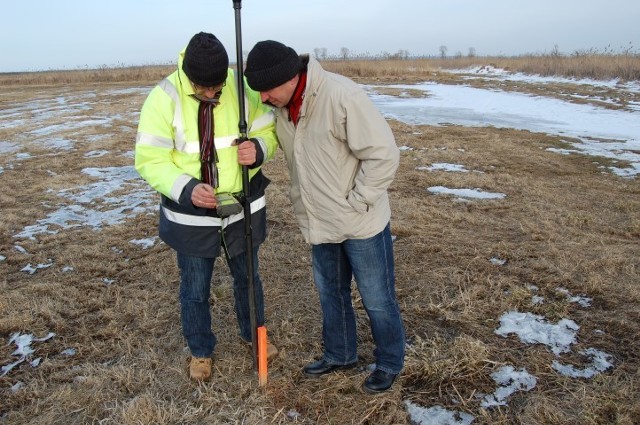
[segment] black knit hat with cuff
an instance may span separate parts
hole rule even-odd
[[[218,85],[226,80],[229,65],[229,61],[227,53],[223,45],[213,34],[201,32],[192,37],[185,51],[182,67],[182,69],[190,80],[197,85],[205,87],[213,87]]]
[[[258,42],[248,54],[245,72],[248,85],[255,91],[267,91],[279,86],[292,79],[301,70],[301,61],[295,50],[279,42],[270,40]]]

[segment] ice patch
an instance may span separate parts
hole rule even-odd
[[[435,171],[456,172],[460,172],[465,173],[470,172],[464,166],[459,164],[441,163],[434,163],[430,166],[424,166],[416,167],[416,170],[425,171]]]
[[[517,391],[528,391],[535,387],[537,380],[534,376],[528,373],[524,368],[517,370],[512,366],[505,366],[491,374],[493,380],[501,386],[492,394],[485,396],[481,403],[483,408],[506,405],[507,398]]]
[[[530,313],[523,313],[512,311],[502,315],[500,319],[500,327],[494,332],[499,335],[505,337],[511,334],[516,334],[522,342],[529,344],[534,344],[539,343],[549,346],[552,352],[557,355],[570,351],[571,345],[576,342],[576,334],[580,327],[573,320],[567,319],[562,319],[556,324],[547,323],[545,319],[541,316]]]
[[[608,354],[593,348],[589,348],[578,352],[583,356],[587,358],[591,361],[591,365],[586,367],[583,369],[579,369],[572,365],[565,365],[556,360],[553,361],[552,368],[562,375],[577,378],[590,378],[613,367],[612,356]]]
[[[9,340],[9,344],[15,344],[17,348],[11,355],[14,356],[19,356],[18,360],[12,363],[2,366],[0,372],[0,376],[4,376],[16,366],[26,361],[30,363],[32,367],[37,367],[40,363],[40,357],[34,360],[30,360],[31,355],[36,351],[30,346],[34,342],[41,342],[46,341],[55,336],[55,333],[51,332],[44,337],[40,338],[35,338],[30,334],[23,334],[18,332],[11,335]]]
[[[456,412],[448,410],[440,406],[436,406],[428,408],[422,407],[408,400],[407,399],[404,403],[407,409],[407,413],[409,414],[411,421],[417,425],[469,425],[475,420],[474,416],[464,412]]]
[[[452,189],[441,186],[434,186],[427,189],[430,192],[436,194],[453,195],[461,198],[474,199],[503,199],[506,195],[501,193],[497,193],[485,192],[479,189]]]
[[[130,241],[132,244],[141,246],[143,248],[141,249],[146,249],[150,248],[154,246],[155,242],[158,238],[159,237],[150,237],[152,238],[139,239],[135,239]]]

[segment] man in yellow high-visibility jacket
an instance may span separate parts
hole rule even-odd
[[[234,210],[235,199],[242,191],[242,165],[248,165],[250,172],[250,193],[255,293],[257,326],[264,324],[264,305],[262,284],[258,271],[258,247],[266,238],[265,189],[269,181],[261,172],[261,165],[275,154],[277,143],[273,111],[261,103],[259,94],[245,86],[245,100],[249,140],[238,144],[239,105],[234,71],[229,68],[228,55],[223,45],[214,35],[202,32],[193,36],[186,48],[179,54],[178,69],[157,85],[150,93],[142,107],[135,147],[135,166],[140,175],[161,195],[159,233],[161,239],[177,252],[177,261],[180,272],[180,288],[179,293],[183,334],[191,352],[189,372],[192,379],[207,380],[211,377],[211,356],[216,344],[216,335],[211,331],[210,286],[215,260],[223,249],[234,283],[235,308],[241,337],[247,343],[253,339],[250,321],[246,247],[243,209]],[[218,208],[223,197],[231,202],[231,211]],[[268,344],[268,357],[274,357],[277,353],[275,346]]]

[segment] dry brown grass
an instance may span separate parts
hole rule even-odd
[[[640,80],[640,54],[608,54],[584,53],[567,56],[561,55],[525,55],[514,57],[482,57],[472,58],[466,57],[431,60],[434,66],[446,69],[457,69],[469,67],[490,65],[512,71],[545,76],[555,76],[579,78],[589,78],[599,80],[619,79],[623,81]]]
[[[220,259],[212,293],[212,310],[219,343],[215,352],[213,381],[199,385],[188,381],[177,299],[178,279],[174,253],[162,243],[144,251],[129,240],[157,235],[155,214],[141,215],[98,232],[84,227],[39,237],[35,240],[18,240],[12,236],[58,208],[61,201],[57,191],[91,183],[82,168],[131,165],[131,158],[119,155],[133,149],[136,113],[145,97],[139,92],[108,96],[106,88],[131,87],[131,83],[68,84],[64,79],[52,86],[8,84],[14,89],[0,96],[0,109],[6,111],[25,100],[93,93],[91,110],[77,112],[77,117],[118,116],[108,127],[88,126],[62,134],[76,142],[73,151],[50,150],[29,139],[30,120],[13,128],[0,127],[0,141],[19,141],[32,156],[18,161],[13,154],[0,153],[1,179],[0,253],[8,258],[0,263],[0,365],[15,360],[6,342],[12,333],[57,334],[45,343],[32,344],[44,361],[36,369],[24,364],[0,379],[0,424],[409,424],[403,400],[471,413],[479,424],[637,424],[640,417],[640,262],[640,189],[638,181],[601,172],[591,157],[558,155],[544,149],[563,146],[559,138],[509,129],[414,126],[391,122],[398,145],[415,148],[402,154],[400,168],[391,189],[398,295],[410,340],[404,373],[392,392],[377,396],[364,395],[360,387],[367,373],[361,368],[315,380],[304,378],[300,369],[322,351],[319,301],[311,279],[309,250],[300,235],[286,195],[288,179],[281,153],[264,168],[272,183],[268,190],[270,236],[261,251],[261,272],[265,285],[269,335],[282,352],[271,366],[267,388],[258,387],[249,356],[237,336],[230,279]],[[523,344],[515,337],[504,338],[494,334],[500,315],[510,310],[529,311],[555,321],[569,317],[581,326],[574,352],[592,346],[612,355],[616,367],[590,380],[562,377],[549,367],[556,357],[544,346]],[[524,367],[539,380],[533,391],[516,393],[503,408],[481,409],[478,394],[495,390],[490,373],[503,364]],[[504,200],[461,202],[427,193],[426,188],[439,185],[458,188],[470,187],[508,194]],[[364,311],[357,300],[361,365],[371,364],[373,346]],[[457,163],[482,173],[428,173],[415,168],[437,162]],[[558,286],[594,298],[592,307],[582,308],[557,293]],[[55,265],[30,275],[19,270],[27,264],[47,263],[51,259]],[[541,305],[531,304],[532,283],[547,300]],[[88,159],[86,151],[108,149],[111,155]],[[572,354],[561,359],[581,366],[584,360]],[[503,267],[489,263],[492,256],[508,260]],[[65,348],[76,348],[76,356],[61,355]],[[20,381],[26,385],[15,393],[10,388]],[[62,265],[73,265],[74,272],[62,272]],[[109,135],[91,142],[91,135]]]
[[[512,71],[547,76],[556,76],[582,78],[591,78],[599,80],[618,79],[623,81],[640,80],[640,55],[629,52],[622,54],[606,54],[593,51],[586,51],[567,56],[558,54],[526,55],[508,57],[504,56],[487,56],[407,59],[377,59],[323,60],[323,66],[327,69],[358,80],[381,81],[397,81],[408,82],[438,77],[439,69],[460,69],[477,66],[492,66]],[[158,81],[175,69],[175,63],[166,65],[119,67],[113,68],[81,69],[69,71],[47,71],[23,73],[0,73],[0,86],[8,86],[21,84],[34,85],[85,83],[134,82]]]
[[[554,76],[580,78],[589,78],[600,80],[619,79],[623,81],[640,80],[640,55],[628,54],[609,54],[584,53],[570,56],[554,55],[526,55],[514,57],[477,57],[439,58],[397,60],[340,60],[323,62],[323,66],[335,72],[355,78],[398,81],[405,82],[435,77],[439,69],[462,69],[472,67],[492,66],[515,72],[521,72],[546,76]]]
[[[66,71],[46,71],[22,73],[0,73],[0,86],[39,85],[59,85],[85,83],[140,82],[145,83],[152,81],[159,81],[175,69],[175,65],[160,65],[156,66],[138,66],[114,68],[81,69]]]
[[[640,55],[610,55],[585,54],[570,56],[557,56],[553,55],[537,56],[532,55],[515,58],[495,58],[490,61],[503,69],[546,76],[562,76],[578,78],[589,78],[599,80],[619,79],[623,81],[640,80]]]

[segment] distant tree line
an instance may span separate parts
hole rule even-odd
[[[359,53],[355,53],[346,47],[341,47],[339,54],[329,54],[328,49],[326,48],[313,48],[313,54],[316,59],[320,61],[331,60],[374,60],[378,59],[383,60],[405,60],[419,58],[426,58],[433,57],[430,55],[411,55],[409,51],[404,49],[401,49],[393,53],[385,51],[375,54],[369,52]],[[446,58],[448,50],[447,46],[442,45],[439,49],[441,58]],[[470,47],[468,51],[467,57],[476,57],[476,48]],[[457,52],[454,57],[461,57],[463,56],[461,52]]]
[[[359,53],[355,53],[346,47],[342,47],[337,55],[330,55],[327,48],[314,48],[313,53],[314,57],[319,61],[340,59],[341,60],[352,60],[375,59],[398,59],[402,60],[412,58],[408,50],[399,50],[395,53],[391,53],[384,51],[377,54],[372,54],[369,52]]]
[[[401,49],[394,53],[385,51],[375,54],[369,52],[359,53],[355,53],[346,47],[342,47],[338,54],[329,54],[328,48],[313,48],[313,55],[318,61],[331,60],[402,60],[426,58],[432,58],[436,55],[411,55],[408,50]],[[568,56],[572,57],[595,56],[640,56],[640,52],[630,43],[626,46],[622,46],[617,50],[608,45],[602,50],[593,48],[589,49],[577,50],[568,55],[563,54],[556,43],[550,52],[545,52],[536,54],[528,53],[518,56],[540,56],[563,57]],[[469,47],[465,56],[462,51],[456,51],[453,55],[449,55],[449,48],[445,45],[441,45],[437,56],[442,59],[451,58],[459,59],[464,57],[471,58],[477,57],[477,53],[475,47]]]

